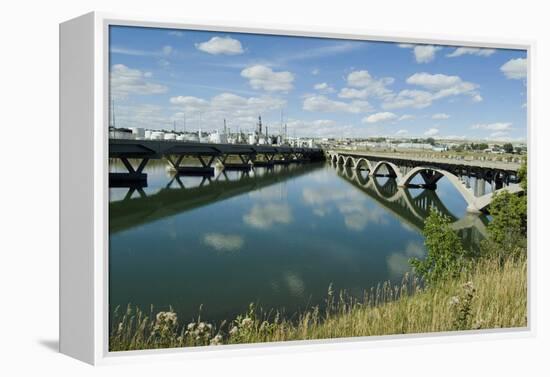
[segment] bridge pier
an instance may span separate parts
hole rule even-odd
[[[188,154],[179,154],[174,160],[172,155],[166,155],[166,159],[168,160],[170,168],[174,172],[179,175],[198,176],[214,176],[214,168],[210,166],[214,160],[216,156],[214,155]],[[185,156],[193,157],[197,158],[201,164],[201,166],[182,166],[181,164]],[[202,157],[206,157],[209,159],[206,160]]]
[[[253,166],[256,167],[272,167],[274,164],[273,160],[274,158],[274,154],[270,153],[265,153],[263,154],[264,158],[263,160],[259,160],[255,159],[253,161]]]
[[[142,158],[137,168],[134,168],[130,162],[127,157],[118,157],[126,168],[128,172],[124,173],[114,172],[109,172],[109,182],[113,184],[113,186],[119,185],[132,184],[138,183],[139,184],[146,184],[147,180],[147,174],[143,173],[143,170],[147,164],[150,158]]]
[[[432,190],[436,190],[437,188],[437,181],[444,176],[440,173],[434,170],[426,170],[420,172],[421,176],[425,183],[423,186],[424,188]]]
[[[218,161],[222,166],[224,170],[251,170],[251,162],[253,159],[254,155],[244,154],[239,154],[237,155],[241,161],[241,163],[232,163],[226,162],[230,154],[227,154],[222,157],[218,157]]]
[[[291,155],[288,153],[279,153],[278,156],[280,158],[275,158],[275,156],[274,155],[273,162],[274,164],[279,165],[285,165],[290,163],[291,161],[289,157]]]

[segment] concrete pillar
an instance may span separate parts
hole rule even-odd
[[[477,177],[475,179],[474,191],[474,195],[477,197],[482,196],[485,194],[485,180],[481,178]]]

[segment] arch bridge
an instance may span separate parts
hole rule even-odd
[[[433,190],[437,189],[437,182],[445,176],[453,185],[466,201],[468,212],[476,213],[486,211],[492,200],[494,194],[503,191],[518,193],[522,192],[519,182],[518,172],[519,164],[494,163],[483,161],[446,160],[438,159],[431,160],[405,156],[381,155],[357,152],[347,152],[327,151],[326,156],[332,163],[341,166],[357,171],[367,171],[369,176],[382,176],[395,178],[398,187],[421,187]],[[475,177],[481,180],[494,183],[495,191],[477,197],[466,185],[461,177]],[[415,177],[422,177],[421,184],[413,183]]]

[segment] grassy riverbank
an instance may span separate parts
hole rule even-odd
[[[463,272],[457,277],[446,279],[423,289],[415,286],[414,281],[405,281],[402,287],[383,286],[365,293],[365,299],[360,302],[347,299],[342,295],[335,296],[329,287],[326,311],[315,307],[300,315],[298,320],[290,322],[277,317],[265,318],[253,307],[246,313],[231,321],[215,326],[200,318],[195,323],[181,324],[175,312],[162,312],[153,316],[131,307],[114,317],[110,340],[110,351],[227,344],[264,342],[397,334],[408,334],[460,330],[523,327],[527,326],[527,268],[526,257],[507,260],[485,259],[480,261],[472,268]]]

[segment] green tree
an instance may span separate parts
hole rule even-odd
[[[524,159],[519,169],[518,170],[518,177],[520,181],[520,184],[523,190],[527,193],[527,161]]]
[[[483,243],[482,252],[491,257],[497,257],[502,260],[509,258],[516,258],[524,254],[526,247],[527,221],[527,203],[525,195],[520,196],[504,191],[494,196],[489,209],[492,220],[488,226],[489,236],[487,240]]]
[[[509,258],[516,258],[525,255],[527,244],[527,212],[528,208],[527,195],[527,163],[525,159],[518,170],[518,176],[522,189],[525,191],[519,195],[504,191],[494,195],[491,204],[488,209],[492,219],[488,227],[488,238],[482,242],[481,250],[484,255],[498,258],[502,261]]]
[[[423,261],[416,258],[411,259],[410,263],[417,274],[424,278],[428,284],[434,284],[448,277],[452,277],[458,275],[462,269],[466,267],[466,253],[458,236],[450,226],[450,218],[439,213],[432,208],[428,217],[425,222],[425,226],[423,231],[425,238],[425,245],[427,249],[427,256]]]
[[[513,145],[510,143],[505,143],[503,146],[504,151],[507,153],[513,153],[514,149]]]

